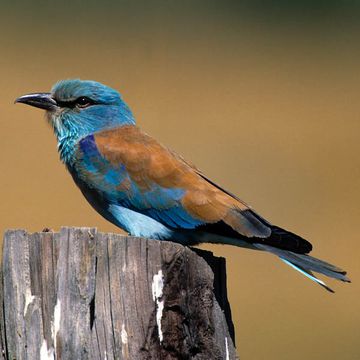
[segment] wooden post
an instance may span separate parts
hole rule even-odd
[[[225,259],[214,257],[211,253],[198,250],[194,251],[178,244],[98,232],[94,229],[84,228],[62,228],[60,233],[47,232],[30,234],[22,230],[8,230],[4,238],[0,288],[0,349],[3,359],[11,360],[90,359],[123,360],[161,359],[232,360],[237,358],[232,338],[233,331],[226,293]],[[216,272],[215,281],[212,269]]]

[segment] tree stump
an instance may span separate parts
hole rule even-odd
[[[45,232],[30,234],[23,230],[11,230],[6,232],[3,247],[3,259],[1,271],[0,305],[0,349],[3,359],[11,360],[34,359],[90,359],[123,360],[161,359],[232,360],[237,358],[233,342],[233,330],[226,292],[225,259],[215,257],[209,252],[190,249],[178,244],[98,232],[89,228],[62,228],[60,233]]]

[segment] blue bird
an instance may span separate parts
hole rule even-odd
[[[143,132],[137,127],[132,113],[117,91],[97,82],[74,79],[59,81],[52,89],[50,93],[34,93],[19,97],[16,101],[46,110],[46,116],[56,135],[60,157],[68,169],[76,184],[92,207],[106,219],[134,236],[141,236],[153,239],[174,241],[186,245],[192,245],[205,242],[226,244],[270,252],[326,289],[332,291],[324,282],[316,277],[313,271],[342,281],[351,282],[346,276],[346,272],[335,266],[308,255],[313,246],[306,240],[267,221],[236,196],[223,189],[209,179],[193,165]]]

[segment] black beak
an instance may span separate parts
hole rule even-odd
[[[15,100],[15,103],[21,103],[47,110],[55,110],[57,107],[57,102],[51,97],[51,93],[33,93],[35,94],[30,94],[24,95],[20,97]]]

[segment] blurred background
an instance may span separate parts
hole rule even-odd
[[[242,360],[332,359],[353,360],[360,358],[360,241],[359,237],[360,199],[360,41],[360,3],[355,1],[133,1],[104,1],[38,2],[1,1],[0,26],[0,142],[1,182],[0,225],[2,233],[6,228],[24,228],[30,231],[39,231],[45,227],[57,230],[62,226],[95,226],[102,231],[120,232],[99,216],[86,202],[58,158],[55,139],[40,110],[13,104],[14,98],[29,92],[48,91],[57,80],[76,77],[96,80],[118,89],[132,109],[140,126],[147,132],[195,163],[206,175],[250,204],[261,214],[272,222],[300,234],[314,243],[314,255],[345,268],[354,282],[350,285],[329,280],[328,284],[337,291],[331,295],[272,256],[225,246],[201,246],[227,258],[228,288],[235,326],[238,352]]]

